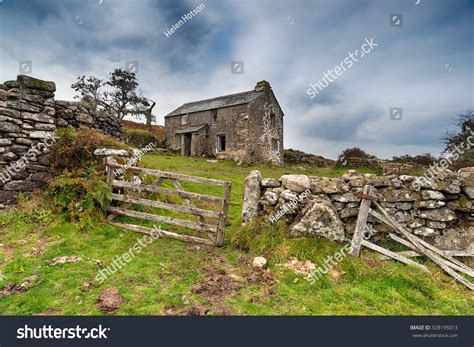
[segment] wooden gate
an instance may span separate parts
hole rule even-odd
[[[158,170],[122,165],[118,164],[115,160],[109,159],[106,164],[107,168],[107,180],[113,191],[111,204],[107,210],[108,214],[107,219],[110,224],[130,230],[149,234],[156,231],[155,229],[139,225],[114,222],[116,216],[125,216],[191,229],[199,234],[199,236],[191,235],[169,231],[160,230],[161,236],[189,242],[195,242],[213,245],[222,246],[231,190],[231,183],[223,181]],[[202,185],[207,185],[207,190],[212,186],[223,187],[223,197],[209,195],[184,190],[183,186],[187,183]],[[136,182],[116,179],[115,174],[116,170],[133,173]],[[179,218],[161,215],[165,210],[182,215],[187,218]],[[133,209],[134,206],[143,209],[154,209],[144,212]],[[146,184],[142,182],[152,179],[152,183]],[[164,183],[172,187],[163,187]],[[195,206],[200,204],[206,206]]]

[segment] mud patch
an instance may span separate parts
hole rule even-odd
[[[363,263],[368,266],[374,268],[376,268],[383,267],[384,265],[380,262],[367,258],[361,258]]]
[[[108,314],[115,313],[119,308],[123,304],[127,302],[119,293],[117,288],[112,287],[103,291],[99,297],[96,306],[99,311]]]
[[[14,249],[10,247],[9,247],[2,243],[1,245],[0,243],[0,254],[3,254],[6,259],[10,259],[14,257]]]
[[[197,316],[206,315],[209,311],[210,310],[206,309],[196,306],[188,307],[179,307],[172,306],[165,308],[165,314],[171,316]]]
[[[205,278],[202,283],[198,283],[193,286],[192,293],[201,295],[215,302],[222,302],[225,297],[229,296],[233,296],[240,290],[241,286],[235,281],[233,277],[226,274],[225,270],[219,269],[207,269],[206,272],[207,273]]]
[[[248,283],[257,284],[265,284],[269,286],[273,285],[274,281],[274,277],[270,269],[266,269],[256,268],[251,273],[247,274],[246,279]]]
[[[25,292],[29,290],[29,289],[42,283],[42,280],[38,279],[38,275],[32,275],[24,280],[21,284],[18,284],[14,282],[7,284],[0,292],[0,298],[3,298],[8,297],[15,294]]]

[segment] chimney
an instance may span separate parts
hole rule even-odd
[[[272,89],[268,81],[263,80],[259,82],[258,81],[254,89],[256,91],[263,91],[270,90]]]

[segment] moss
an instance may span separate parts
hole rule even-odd
[[[56,88],[56,86],[54,82],[50,81],[46,81],[23,75],[19,75],[21,76],[18,76],[18,80],[22,86],[28,88],[42,90],[51,92],[55,92]]]

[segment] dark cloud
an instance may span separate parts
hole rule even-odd
[[[101,5],[98,0],[4,0],[0,5],[0,79],[5,80],[15,78],[20,60],[33,60],[33,72],[36,77],[56,80],[58,98],[72,98],[71,86],[77,75],[92,74],[105,79],[109,72],[131,60],[139,60],[139,80],[144,92],[159,101],[156,108],[159,121],[163,122],[163,115],[187,101],[252,89],[257,81],[265,79],[270,82],[285,113],[285,146],[334,157],[346,147],[357,145],[381,156],[388,157],[403,153],[439,152],[442,148],[441,136],[451,124],[450,117],[473,107],[473,63],[472,42],[473,4],[471,0],[433,0],[414,5],[414,1],[354,1],[344,0],[256,1],[204,0],[205,9],[167,38],[164,33],[186,13],[202,3],[198,0],[104,0]],[[348,70],[313,99],[306,94],[309,84],[319,81],[327,69],[332,68],[372,36],[379,45],[372,53]],[[231,60],[245,60],[245,75],[233,75],[229,72]],[[388,111],[390,107],[404,107],[404,118],[402,122],[389,121]],[[390,13],[403,13],[403,28],[389,26]]]

